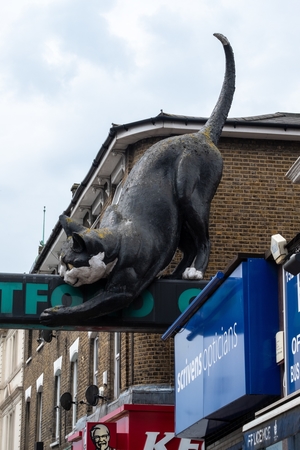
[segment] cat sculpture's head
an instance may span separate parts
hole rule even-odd
[[[67,240],[63,245],[60,255],[60,262],[59,275],[63,278],[65,282],[74,286],[80,286],[86,284],[91,284],[108,275],[116,263],[117,259],[110,261],[107,260],[104,246],[101,240],[101,233],[95,230],[89,229],[77,223],[63,214],[59,219],[61,224],[67,235]]]

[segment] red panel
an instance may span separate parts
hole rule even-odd
[[[111,413],[103,417],[100,422],[91,422],[87,423],[86,432],[87,450],[97,450],[91,438],[91,429],[97,424],[103,424],[109,429],[110,435],[109,445],[112,449],[121,450],[204,450],[204,441],[174,438],[174,406],[159,405],[124,405]],[[83,450],[83,441],[73,442],[76,437],[74,433],[69,439],[73,444],[73,450]],[[99,435],[106,429],[101,429]]]
[[[204,450],[204,441],[185,440],[174,437],[174,406],[152,405],[125,405],[117,410],[102,418],[102,422],[109,420],[109,422],[116,422],[117,426],[117,450],[154,450],[158,449],[175,450]]]

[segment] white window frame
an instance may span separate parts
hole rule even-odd
[[[61,417],[60,402],[61,380],[61,378],[62,356],[54,362],[54,371],[55,397],[54,402],[55,400],[55,443],[58,445],[60,441],[60,429]]]
[[[73,401],[72,408],[72,427],[74,430],[77,420],[77,408],[78,382],[78,358],[76,357],[77,358],[72,361],[72,397]]]
[[[119,332],[115,332],[114,335],[114,398],[116,399],[119,397],[120,393],[120,360],[121,340],[121,333]]]
[[[42,441],[42,418],[43,400],[42,396],[43,388],[43,372],[38,379],[36,381],[37,402],[36,411],[36,438],[37,442]]]
[[[70,348],[69,351],[71,365],[72,379],[72,398],[73,402],[72,407],[72,426],[74,430],[77,420],[77,409],[78,381],[78,360],[79,342],[79,338],[77,338]]]
[[[93,340],[93,384],[97,386],[98,386],[98,372],[99,358],[98,354],[99,346],[99,338],[97,335]]]

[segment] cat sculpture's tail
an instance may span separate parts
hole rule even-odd
[[[213,143],[217,145],[219,139],[230,109],[235,89],[235,66],[233,50],[227,38],[221,34],[215,32],[214,36],[223,44],[226,60],[226,67],[224,79],[221,91],[217,102],[215,108],[214,108],[210,117],[204,126],[199,132],[202,133],[208,134]]]

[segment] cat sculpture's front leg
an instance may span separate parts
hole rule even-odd
[[[40,317],[40,321],[44,326],[53,327],[79,325],[77,326],[88,324],[89,319],[93,319],[100,316],[106,315],[129,306],[133,299],[133,294],[128,292],[113,292],[104,290],[89,300],[79,305],[71,307],[63,306],[58,306],[44,310]]]

